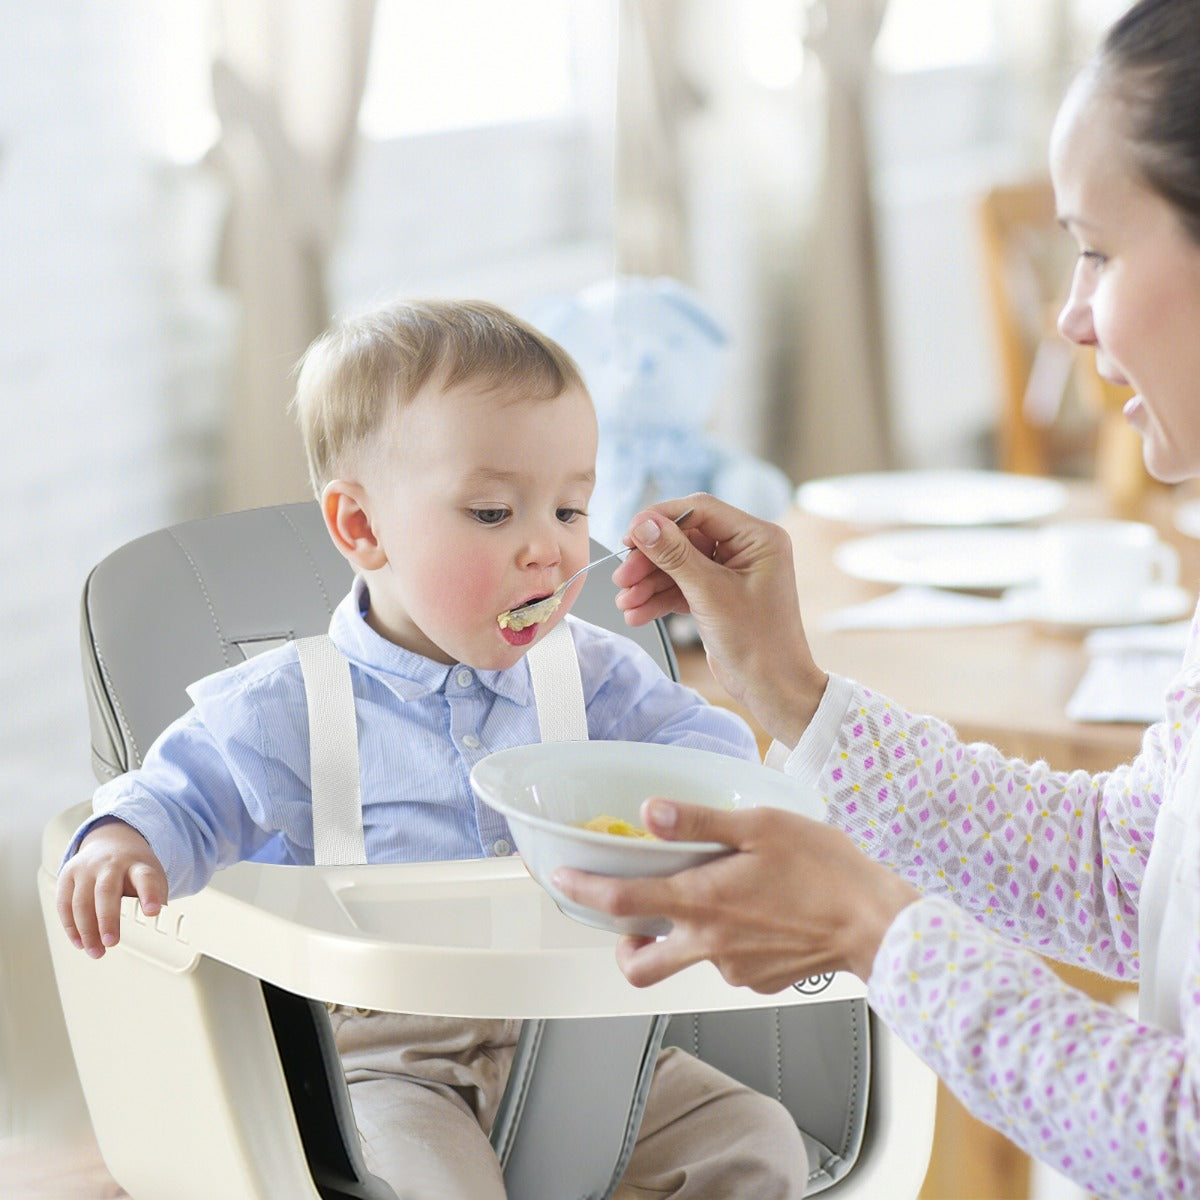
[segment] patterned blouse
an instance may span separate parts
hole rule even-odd
[[[879,948],[867,987],[870,1005],[936,1072],[974,1114],[1090,1191],[1103,1196],[1200,1197],[1200,931],[1177,952],[1186,957],[1178,1034],[1143,1024],[1065,984],[1037,957],[1041,954],[1132,982],[1139,978],[1138,897],[1159,807],[1181,777],[1200,719],[1200,625],[1194,616],[1185,661],[1167,696],[1165,720],[1149,728],[1134,762],[1095,776],[1007,758],[989,744],[962,744],[948,724],[911,714],[854,682],[832,675],[818,715],[785,763],[788,773],[816,787],[825,798],[831,823],[843,829],[872,857],[891,864],[925,894],[897,917]]]

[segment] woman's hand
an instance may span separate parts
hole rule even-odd
[[[867,858],[839,830],[794,814],[767,807],[726,812],[654,798],[642,805],[642,821],[655,835],[670,840],[723,842],[736,852],[663,878],[621,879],[559,868],[553,883],[574,901],[617,916],[665,916],[673,923],[670,933],[660,940],[625,936],[617,947],[618,965],[634,986],[652,985],[701,960],[712,960],[727,982],[774,994],[798,980],[821,973],[846,969],[866,981],[881,940],[899,912],[920,895],[885,867]]]
[[[613,573],[613,581],[622,589],[616,601],[628,624],[638,626],[671,612],[691,613],[696,621],[714,676],[733,698],[746,706],[769,734],[789,747],[794,746],[815,712],[828,679],[812,660],[799,609],[790,538],[780,526],[756,519],[703,493],[657,506],[634,517],[628,540],[636,549]],[[674,525],[674,517],[691,507],[694,511],[681,530]]]

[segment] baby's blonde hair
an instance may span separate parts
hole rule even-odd
[[[363,449],[387,418],[409,403],[432,380],[443,390],[468,382],[533,400],[552,400],[573,386],[587,391],[576,364],[559,345],[523,320],[488,302],[431,300],[393,303],[359,315],[338,320],[309,347],[297,366],[297,387],[291,406],[300,426],[314,490],[318,494]]]

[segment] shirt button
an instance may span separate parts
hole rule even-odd
[[[459,686],[465,688],[471,685],[473,681],[473,676],[471,671],[466,669],[460,669],[456,675],[456,681]]]
[[[467,748],[473,750],[479,748],[481,744],[480,740],[476,735],[468,733],[462,737],[463,745]]]
[[[507,856],[512,852],[512,847],[508,841],[504,839],[498,839],[493,846],[493,854],[498,857]]]

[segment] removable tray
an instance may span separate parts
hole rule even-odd
[[[192,970],[203,955],[248,972],[293,993],[342,1004],[392,1011],[484,1018],[631,1015],[755,1008],[846,999],[866,995],[862,982],[842,972],[814,994],[790,988],[769,996],[727,984],[712,964],[701,962],[650,988],[633,988],[615,965],[616,936],[565,917],[516,857],[448,862],[324,867],[301,867],[243,863],[219,872],[199,894],[172,900],[155,919],[145,917],[134,899],[122,901],[123,945],[173,971]],[[43,870],[53,877],[69,838],[91,809],[85,803],[60,815],[47,829],[43,845]]]

